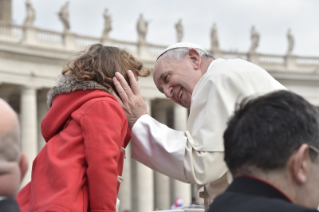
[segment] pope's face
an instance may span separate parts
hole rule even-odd
[[[175,59],[169,59],[164,56],[160,57],[156,62],[154,69],[153,76],[153,80],[160,92],[164,93],[166,97],[171,99],[176,103],[186,108],[190,108],[191,104],[192,93],[194,88],[201,76],[200,70],[194,68],[193,61],[187,54],[184,59],[180,61],[176,61]]]

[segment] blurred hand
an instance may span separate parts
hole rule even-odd
[[[128,84],[124,78],[121,74],[117,72],[114,77],[113,80],[115,86],[119,94],[120,98],[115,94],[115,92],[111,94],[117,99],[117,100],[122,107],[127,117],[129,126],[131,129],[135,123],[142,115],[147,114],[147,107],[140,93],[140,89],[138,86],[137,82],[133,73],[129,70],[128,72],[128,76],[130,81],[131,87]]]

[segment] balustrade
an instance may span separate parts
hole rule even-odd
[[[315,68],[319,67],[319,58],[313,57],[297,57],[295,61],[296,62],[296,66],[299,68]]]
[[[91,37],[81,36],[77,35],[75,39],[75,46],[78,47],[82,48],[87,46],[90,45],[98,43],[100,43],[100,39]]]
[[[112,46],[116,46],[117,47],[125,50],[131,53],[132,54],[137,54],[137,44],[133,42],[128,42],[118,41],[112,40],[111,42]]]
[[[15,42],[17,42],[21,40],[23,36],[23,27],[21,26],[14,25],[10,25],[0,24],[0,40],[5,40]]]
[[[62,33],[54,32],[45,30],[37,29],[36,34],[37,38],[36,40],[40,43],[50,44],[61,45],[63,44],[63,40]]]
[[[26,27],[17,25],[0,23],[0,40],[15,43],[21,43],[27,45],[51,48],[57,48],[62,50],[71,51],[75,49],[80,49],[86,46],[101,42],[105,45],[112,45],[126,50],[132,54],[140,57],[140,59],[151,60],[155,61],[159,54],[165,50],[167,46],[146,43],[140,44],[137,42],[133,42],[121,41],[113,39],[104,39],[93,37],[79,35],[68,32],[63,33],[49,30],[45,30],[33,27]],[[225,59],[231,59],[238,58],[250,61],[268,70],[276,71],[312,72],[310,71],[319,68],[319,57],[306,57],[291,55],[277,55],[253,53],[219,51],[214,54],[217,57],[221,57]]]
[[[222,52],[222,58],[227,59],[233,59],[238,58],[242,59],[247,60],[247,58],[248,58],[246,53],[229,52],[228,52]]]

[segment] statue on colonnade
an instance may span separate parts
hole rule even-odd
[[[175,26],[177,34],[177,42],[181,42],[183,37],[183,28],[182,21],[180,18],[178,22],[177,22]]]
[[[211,48],[212,52],[216,52],[219,51],[219,44],[218,35],[216,23],[214,23],[212,29],[211,27],[211,32],[210,36],[211,40]]]
[[[144,19],[142,14],[141,13],[137,23],[138,40],[139,43],[146,43],[146,37],[148,25],[148,22]]]
[[[254,53],[256,52],[256,48],[258,47],[260,36],[258,32],[257,31],[254,26],[252,26],[251,31],[251,44],[250,53]]]
[[[109,33],[112,29],[111,23],[112,21],[110,14],[109,14],[107,9],[105,9],[105,11],[103,15],[105,21],[104,23],[103,38],[104,39],[108,39],[109,37]]]
[[[63,24],[64,28],[64,33],[65,33],[69,32],[70,28],[69,19],[69,2],[65,2],[67,3],[65,5],[61,7],[59,14],[58,12],[59,17]]]
[[[287,35],[288,43],[287,55],[291,55],[294,47],[294,38],[291,32],[291,29],[288,29]]]
[[[27,11],[26,14],[26,18],[25,18],[23,26],[28,27],[32,27],[33,25],[33,23],[35,19],[35,10],[32,5],[30,1],[31,0],[26,0],[26,7]]]

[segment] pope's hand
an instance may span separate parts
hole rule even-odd
[[[119,103],[122,107],[127,117],[129,126],[131,129],[135,123],[142,115],[147,114],[147,107],[140,93],[140,90],[134,75],[130,69],[127,73],[130,81],[131,87],[128,84],[124,78],[120,73],[116,72],[114,79],[113,77],[113,82],[117,90],[120,97],[120,98],[115,94],[113,94]]]

